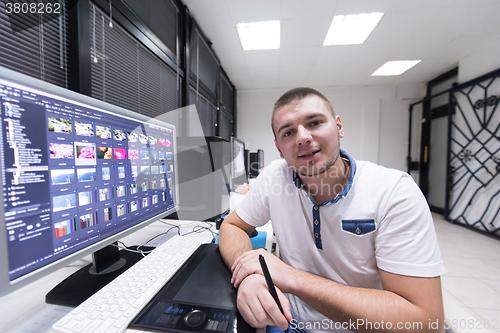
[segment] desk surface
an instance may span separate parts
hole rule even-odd
[[[0,332],[4,333],[9,332],[37,333],[44,332],[51,332],[52,325],[65,315],[70,312],[72,308],[61,306],[45,304],[45,296],[51,289],[68,276],[79,269],[91,263],[91,257],[89,256],[72,263],[47,276],[12,293],[0,298]],[[167,231],[170,226],[160,222],[155,222],[150,225],[126,237],[121,240],[128,246],[143,244],[155,236]],[[171,224],[181,226],[181,235],[190,232],[197,226],[212,226],[212,231],[217,232],[213,223],[186,221],[166,220]],[[157,238],[147,245],[155,246],[166,241],[176,234],[176,228],[165,235]],[[212,239],[212,235],[208,230],[200,233],[192,233],[187,237],[196,237],[204,240],[209,243]],[[134,330],[128,330],[132,332],[137,332]]]

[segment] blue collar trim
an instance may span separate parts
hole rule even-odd
[[[333,199],[328,200],[321,204],[321,206],[329,202],[333,203],[337,202],[340,198],[344,198],[348,193],[352,186],[354,178],[356,171],[356,163],[354,159],[346,152],[340,148],[340,157],[347,158],[350,164],[350,173],[348,181],[346,185],[337,196]],[[295,186],[300,189],[302,186],[302,182],[300,178],[295,171],[291,171],[293,172],[293,181]]]

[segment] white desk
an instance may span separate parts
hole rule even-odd
[[[51,326],[66,314],[72,310],[72,308],[47,304],[45,302],[45,294],[70,274],[87,265],[91,262],[90,255],[69,265],[45,277],[10,294],[0,298],[0,332],[4,333],[11,332],[36,333],[47,332],[51,332]],[[169,226],[160,222],[155,222],[150,225],[121,240],[128,246],[143,244],[153,237],[168,230]],[[195,226],[206,226],[209,224],[201,222],[168,220],[167,222],[181,226],[181,234],[192,231]],[[166,235],[157,238],[148,244],[154,246],[164,242],[176,234],[177,229],[173,229]],[[188,236],[200,238],[209,242],[212,240],[212,235],[208,230],[200,233],[193,233]],[[213,232],[216,232],[214,224],[211,223]],[[133,332],[138,332],[134,330],[127,330]]]

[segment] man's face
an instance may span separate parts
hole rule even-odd
[[[339,116],[334,118],[330,110],[325,103],[319,96],[311,95],[297,102],[284,106],[275,111],[273,125],[276,136],[275,143],[281,157],[284,158],[290,167],[301,176],[308,177],[321,176],[336,163],[340,150],[340,140],[344,135],[341,121]]]

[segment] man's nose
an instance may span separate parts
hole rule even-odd
[[[297,130],[296,143],[298,145],[306,144],[311,142],[312,138],[310,131],[305,128],[304,126],[300,125],[299,125]]]

